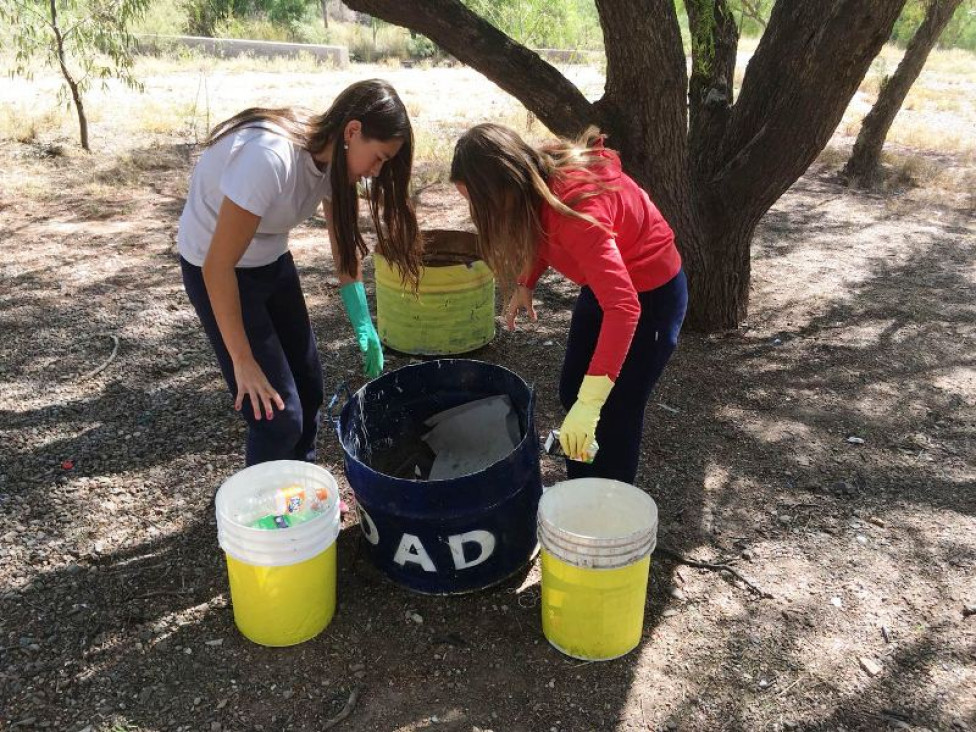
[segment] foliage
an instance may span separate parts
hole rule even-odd
[[[594,49],[602,47],[602,33],[594,2],[589,0],[462,0],[470,9],[520,43],[527,46],[537,48]]]
[[[976,1],[968,0],[960,5],[940,37],[939,48],[960,48],[976,52]],[[931,0],[908,0],[892,32],[892,41],[900,46],[906,46],[925,17],[926,8]]]

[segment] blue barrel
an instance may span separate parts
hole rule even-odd
[[[396,582],[413,591],[428,594],[458,594],[485,588],[509,577],[530,562],[537,548],[536,513],[542,491],[538,438],[534,423],[534,392],[518,375],[500,366],[467,359],[442,359],[404,367],[381,376],[356,392],[342,408],[337,425],[348,480],[357,500],[361,527],[373,563]],[[396,453],[397,446],[426,431],[423,421],[444,410],[493,395],[508,395],[518,416],[522,439],[510,455],[475,474],[444,480],[426,481],[389,474],[389,456]]]

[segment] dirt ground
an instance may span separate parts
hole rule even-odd
[[[762,599],[733,577],[655,557],[639,649],[612,663],[584,663],[561,656],[541,635],[538,565],[490,591],[459,597],[418,597],[392,584],[364,558],[354,512],[346,515],[339,543],[339,609],[327,632],[296,648],[275,650],[250,644],[234,628],[212,502],[219,483],[242,466],[243,430],[182,287],[173,243],[190,161],[188,145],[165,137],[131,137],[117,130],[107,152],[93,158],[41,144],[0,143],[0,242],[0,730],[322,730],[357,690],[357,702],[339,730],[976,730],[976,450],[976,236],[971,197],[900,188],[883,195],[846,190],[821,165],[804,176],[765,217],[754,244],[751,316],[736,332],[707,336],[688,332],[650,404],[638,484],[659,503],[661,545],[695,560],[728,563],[772,597]],[[574,290],[550,274],[538,289],[540,322],[497,337],[472,357],[513,368],[539,390],[538,426],[546,431],[562,420],[555,390]],[[319,221],[298,230],[292,243],[324,361],[327,390],[363,382]],[[420,196],[425,226],[469,226],[463,204],[451,188],[435,184]],[[335,436],[322,430],[319,463],[336,474],[351,503]],[[544,457],[544,482],[560,480],[562,465]],[[388,354],[388,369],[406,365],[410,358]],[[967,165],[950,156],[933,164]]]

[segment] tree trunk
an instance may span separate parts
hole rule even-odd
[[[857,186],[870,187],[878,182],[881,154],[887,134],[909,91],[920,74],[928,56],[951,19],[961,0],[930,0],[925,18],[913,36],[894,74],[882,84],[878,98],[863,122],[850,158],[841,174]]]
[[[69,81],[69,84],[76,109],[77,115],[79,122],[81,147],[89,153],[91,150],[89,142],[88,127],[87,119],[82,100],[77,85]]]
[[[328,0],[321,0],[321,7],[324,26],[327,31],[329,28],[328,5]]]
[[[64,38],[58,23],[56,0],[50,0],[51,26],[55,35],[58,62],[62,73],[69,87],[79,121],[81,146],[85,151],[90,152],[87,120],[79,87],[68,67],[64,47]]]
[[[596,0],[608,58],[604,97],[592,103],[556,69],[470,11],[458,0],[345,0],[350,7],[418,31],[516,97],[556,135],[573,136],[594,122],[609,134],[609,144],[619,151],[626,170],[647,190],[675,231],[690,283],[689,327],[702,330],[732,329],[747,313],[750,271],[750,243],[756,226],[769,207],[798,179],[825,146],[872,61],[888,38],[905,0],[812,0],[775,3],[766,31],[748,67],[738,99],[733,102],[733,78],[738,32],[725,0],[686,0],[692,34],[692,71],[689,79],[674,0]]]
[[[687,268],[689,292],[695,292],[695,297],[690,299],[686,320],[692,329],[705,332],[731,330],[737,328],[745,319],[748,313],[751,268],[750,245],[753,231],[741,231],[719,232],[711,232],[710,238],[697,244],[702,253],[697,268]]]

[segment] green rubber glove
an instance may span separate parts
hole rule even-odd
[[[375,378],[382,372],[384,364],[384,357],[379,337],[370,316],[364,285],[360,280],[341,286],[340,295],[354,330],[359,347],[364,356],[364,373],[370,378]]]
[[[583,378],[582,384],[578,392],[577,400],[569,411],[560,429],[559,440],[564,453],[571,459],[588,462],[588,450],[594,441],[601,410],[615,384],[607,375],[597,376],[588,375]]]

